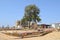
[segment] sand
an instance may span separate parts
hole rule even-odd
[[[37,37],[25,38],[22,39],[18,37],[11,36],[3,34],[0,32],[0,40],[60,40],[60,32],[53,32],[48,34],[44,36]]]

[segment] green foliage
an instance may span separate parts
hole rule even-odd
[[[26,5],[25,12],[25,16],[24,16],[27,20],[28,21],[32,22],[31,21],[37,22],[41,21],[41,20],[38,15],[39,15],[40,12],[39,7],[38,9],[36,5],[28,5],[27,7]]]
[[[36,23],[42,20],[40,19],[39,15],[40,11],[38,7],[35,5],[29,5],[25,7],[25,13],[23,19],[21,21],[22,24],[25,24],[29,22],[28,26],[29,24],[30,26],[30,22],[35,22]]]

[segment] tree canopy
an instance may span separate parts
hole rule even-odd
[[[35,5],[28,5],[27,7],[26,5],[25,11],[25,15],[23,16],[27,19],[26,20],[31,22],[32,21],[37,22],[41,21],[40,17],[39,16],[40,11],[38,7]]]
[[[40,11],[38,7],[35,5],[29,5],[25,7],[25,11],[24,16],[21,21],[22,24],[26,24],[28,21],[30,26],[30,22],[35,22],[36,23],[42,20],[41,19],[39,16]]]

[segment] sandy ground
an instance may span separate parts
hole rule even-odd
[[[21,39],[18,37],[11,36],[3,34],[0,32],[0,40],[60,40],[60,32],[54,32],[47,34],[48,35],[38,37],[26,38]]]

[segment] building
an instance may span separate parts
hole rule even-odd
[[[15,29],[22,29],[22,26],[20,21],[18,21],[20,20],[16,21]]]
[[[51,24],[51,27],[56,28],[60,28],[60,23],[55,23]]]
[[[45,24],[39,24],[41,25],[37,25],[40,26],[42,28],[51,28],[51,25]]]

